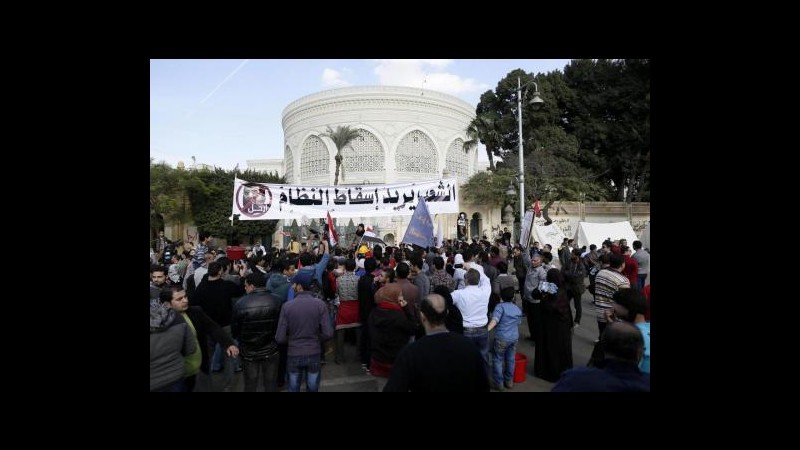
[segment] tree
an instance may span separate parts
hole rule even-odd
[[[269,236],[273,233],[277,224],[277,220],[266,220],[240,221],[234,216],[233,226],[230,219],[231,209],[231,199],[234,186],[234,177],[238,177],[252,182],[275,183],[286,183],[282,177],[277,177],[274,173],[266,174],[251,170],[241,173],[217,168],[213,170],[200,170],[193,173],[196,180],[187,187],[187,193],[191,202],[194,222],[198,229],[209,232],[216,236],[230,238],[230,241],[239,241],[245,238],[251,241]]]
[[[514,179],[515,172],[513,170],[504,168],[499,168],[493,172],[479,172],[470,177],[465,184],[461,187],[463,197],[473,203],[495,207],[501,207],[509,203],[511,199],[505,194],[510,184],[516,187],[517,185]]]
[[[556,126],[550,125],[538,128],[525,141],[525,188],[526,198],[522,201],[525,209],[530,209],[536,198],[544,202],[543,214],[547,220],[549,207],[555,202],[562,200],[604,200],[611,194],[590,170],[580,165],[577,139]],[[483,172],[473,175],[462,188],[464,197],[474,203],[501,207],[513,201],[505,193],[511,185],[516,192],[518,188],[517,168],[518,162],[516,154],[509,154],[503,164],[498,164],[496,171],[492,173]],[[515,209],[520,208],[517,202]]]
[[[548,219],[549,208],[555,201],[575,201],[583,199],[593,201],[607,200],[611,193],[592,171],[580,164],[580,151],[577,139],[567,133],[560,127],[549,125],[537,128],[525,145],[526,205],[530,205],[537,199],[545,203],[542,209],[544,217]],[[516,164],[516,154],[508,159]]]
[[[596,171],[605,173],[603,179],[614,191],[616,200],[623,201],[639,200],[649,197],[649,163],[650,141],[649,129],[650,89],[650,71],[649,60],[601,60],[575,60],[565,67],[564,79],[574,94],[568,99],[565,129],[579,139],[581,147],[596,155]]]
[[[495,164],[495,170],[517,167],[519,143],[517,90],[518,77],[523,85],[535,79],[545,104],[540,110],[534,110],[527,101],[531,95],[524,96],[522,104],[522,133],[525,152],[526,192],[554,200],[578,200],[582,192],[587,198],[643,201],[649,199],[649,60],[574,60],[563,70],[533,76],[519,69],[509,72],[497,85],[494,91],[484,93],[476,109],[477,117],[488,114],[495,126],[492,131],[476,127],[481,142],[496,140],[495,154],[504,160]],[[539,165],[531,166],[528,162],[538,158]],[[534,189],[527,188],[529,180],[534,182]],[[530,83],[526,90],[534,88]],[[528,154],[535,149],[538,153]]]
[[[331,129],[330,125],[327,128],[327,132],[321,135],[329,138],[333,141],[337,148],[335,159],[336,165],[334,185],[338,185],[338,181],[339,177],[342,160],[341,150],[356,138],[359,137],[358,130],[352,129],[348,126],[337,126],[336,130]],[[342,171],[342,179],[344,182],[344,175]]]
[[[468,152],[480,142],[485,145],[487,154],[489,161],[489,170],[494,171],[495,167],[493,157],[494,154],[499,154],[499,142],[502,138],[502,134],[498,124],[492,116],[488,113],[476,117],[471,121],[466,130],[468,140],[464,142],[463,149]]]
[[[157,236],[159,230],[163,229],[166,221],[175,222],[185,222],[190,220],[191,216],[189,205],[185,193],[185,188],[190,182],[189,176],[184,170],[172,168],[163,161],[156,164],[150,158],[150,218],[151,238]]]

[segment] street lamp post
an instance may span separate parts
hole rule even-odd
[[[519,211],[520,219],[520,227],[523,222],[525,210],[524,181],[523,143],[522,124],[522,88],[532,84],[536,87],[530,103],[535,110],[540,109],[545,102],[540,96],[538,89],[538,85],[533,79],[524,85],[521,84],[521,78],[518,76],[518,86],[517,90],[518,108],[519,158],[519,177],[520,205]]]
[[[516,230],[514,226],[513,210],[515,201],[515,198],[517,194],[514,189],[513,182],[510,181],[508,187],[506,191],[506,195],[509,199],[510,203],[503,211],[509,213],[508,215],[504,214],[503,219],[510,223],[512,230],[512,242],[515,242],[515,234]],[[511,208],[510,213],[507,209]]]

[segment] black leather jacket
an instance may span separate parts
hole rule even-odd
[[[278,350],[275,337],[281,305],[281,299],[262,288],[258,288],[252,292],[240,298],[234,307],[231,328],[233,337],[238,340],[242,358],[249,361],[266,359],[277,354]]]

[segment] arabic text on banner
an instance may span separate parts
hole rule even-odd
[[[431,214],[458,212],[459,206],[457,195],[456,178],[388,184],[343,185],[335,186],[300,185],[289,185],[249,182],[236,178],[234,184],[232,213],[238,215],[240,220],[266,220],[323,217],[330,211],[332,217],[367,217],[412,215],[420,198],[424,199]]]

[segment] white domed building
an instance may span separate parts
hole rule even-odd
[[[358,86],[328,90],[303,97],[289,104],[283,111],[284,149],[283,171],[289,184],[334,185],[336,145],[324,135],[328,127],[349,126],[358,131],[359,136],[342,150],[342,171],[339,184],[376,184],[455,177],[463,184],[474,172],[486,169],[487,163],[478,163],[476,147],[465,153],[462,145],[467,138],[465,130],[475,115],[474,107],[458,98],[438,92],[409,87],[387,86]],[[411,216],[363,218],[360,222],[376,227],[378,235],[389,243],[399,243]],[[461,200],[460,207],[471,220],[470,235],[481,233],[492,224],[500,224],[500,211],[477,210]],[[454,238],[457,213],[436,215],[434,222],[436,227],[441,215],[444,239]],[[281,245],[283,239],[281,233],[276,233],[275,243]],[[292,222],[284,220],[286,227]],[[338,220],[337,226],[345,225]]]

